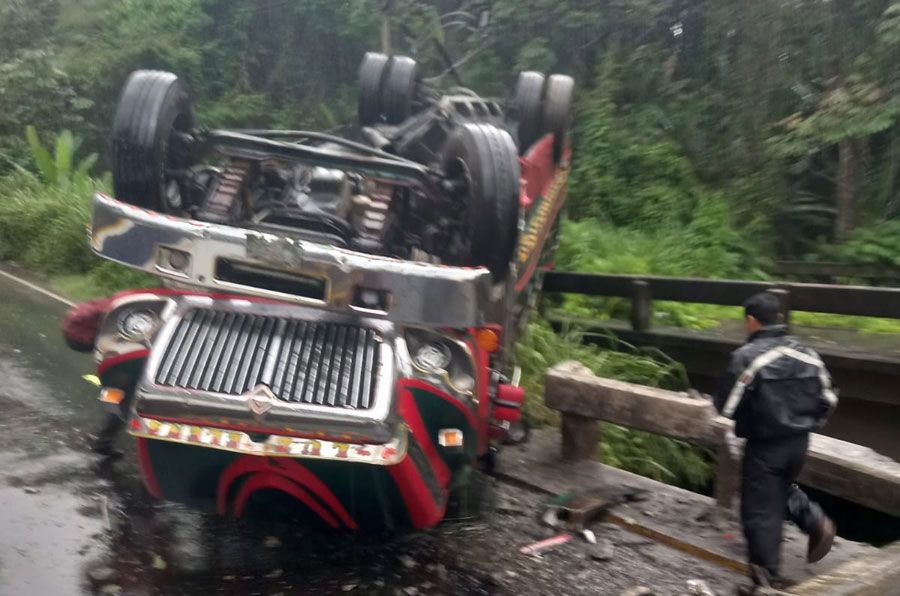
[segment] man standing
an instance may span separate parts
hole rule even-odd
[[[778,587],[783,518],[788,519],[809,535],[808,562],[820,561],[829,551],[835,534],[835,526],[818,505],[810,501],[794,482],[802,468],[808,447],[810,432],[822,425],[837,403],[828,372],[818,354],[788,335],[782,320],[778,298],[768,292],[752,296],[744,305],[748,342],[733,353],[728,371],[723,377],[715,401],[716,408],[725,416],[735,421],[735,435],[747,439],[742,466],[741,517],[754,584],[760,587]]]

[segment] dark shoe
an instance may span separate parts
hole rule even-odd
[[[765,568],[750,564],[750,575],[753,585],[742,585],[738,586],[737,591],[738,596],[761,596],[778,593],[778,591],[790,586],[790,582],[785,581],[778,577],[773,577]]]
[[[819,561],[825,557],[831,549],[836,531],[835,525],[831,519],[827,517],[823,517],[817,527],[809,536],[807,560],[809,564]]]
[[[750,567],[750,575],[753,582],[754,586],[761,588],[771,588],[771,577],[769,573],[765,568],[751,564]]]

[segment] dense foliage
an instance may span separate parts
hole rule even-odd
[[[900,108],[897,52],[900,47],[900,4],[894,0],[759,0],[637,0],[625,3],[615,0],[347,0],[226,0],[0,0],[0,172],[29,163],[22,132],[31,123],[46,131],[74,130],[105,167],[109,117],[127,73],[136,68],[161,68],[179,73],[190,83],[206,124],[335,128],[353,123],[356,66],[364,50],[378,47],[382,14],[392,11],[392,49],[414,55],[445,84],[452,84],[435,41],[445,42],[467,84],[484,93],[506,95],[516,71],[523,68],[574,73],[582,90],[577,126],[578,159],[573,172],[570,216],[657,234],[696,237],[695,220],[703,218],[703,232],[714,234],[692,267],[709,275],[738,274],[766,265],[765,257],[802,256],[851,235],[853,228],[900,216]],[[699,265],[709,255],[732,264]]]
[[[580,334],[576,329],[558,335],[545,323],[539,320],[531,324],[524,340],[517,346],[516,361],[523,371],[522,381],[527,397],[525,408],[526,417],[533,423],[556,423],[556,414],[543,405],[543,380],[547,369],[561,362],[574,360],[583,364],[599,376],[674,390],[684,390],[688,388],[686,373],[681,365],[667,360],[658,353],[638,349],[622,343],[619,351],[601,350],[582,344]],[[706,450],[697,448],[681,441],[677,441],[604,423],[602,427],[601,458],[607,464],[623,468],[649,477],[699,491],[710,491],[713,472],[713,455]]]

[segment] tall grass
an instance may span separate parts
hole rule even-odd
[[[525,416],[534,425],[558,425],[558,417],[543,404],[544,377],[548,368],[565,361],[576,360],[588,367],[597,375],[629,382],[676,390],[687,389],[688,384],[684,367],[673,361],[668,361],[658,353],[652,353],[621,343],[618,351],[604,350],[583,344],[580,330],[571,329],[557,335],[545,321],[537,320],[529,325],[528,332],[516,349],[516,363],[523,369],[522,383],[526,391]],[[683,442],[603,423],[600,457],[604,463],[658,480],[701,492],[708,492],[713,478],[713,456],[709,451]]]
[[[88,227],[93,194],[99,190],[107,190],[105,183],[84,176],[71,179],[66,187],[45,183],[35,175],[25,171],[19,171],[0,180],[0,260],[16,262],[37,273],[47,275],[57,288],[75,299],[85,299],[105,295],[127,287],[156,286],[155,278],[100,259],[91,253],[88,238]]]

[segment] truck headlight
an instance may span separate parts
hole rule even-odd
[[[451,352],[447,345],[440,341],[431,341],[426,343],[421,344],[413,356],[414,363],[416,367],[424,371],[438,373],[445,372],[450,364],[452,359]]]
[[[427,330],[409,328],[406,332],[406,341],[414,371],[424,378],[443,386],[455,393],[472,396],[475,389],[475,369],[470,350],[464,343],[447,336]]]
[[[98,362],[112,356],[149,348],[166,317],[166,306],[173,303],[168,297],[147,292],[125,296],[114,303],[100,327],[95,347],[95,358]]]
[[[146,342],[151,338],[157,327],[159,322],[159,314],[146,309],[136,310],[126,311],[120,314],[117,323],[118,334],[124,339],[131,342],[140,343]]]

